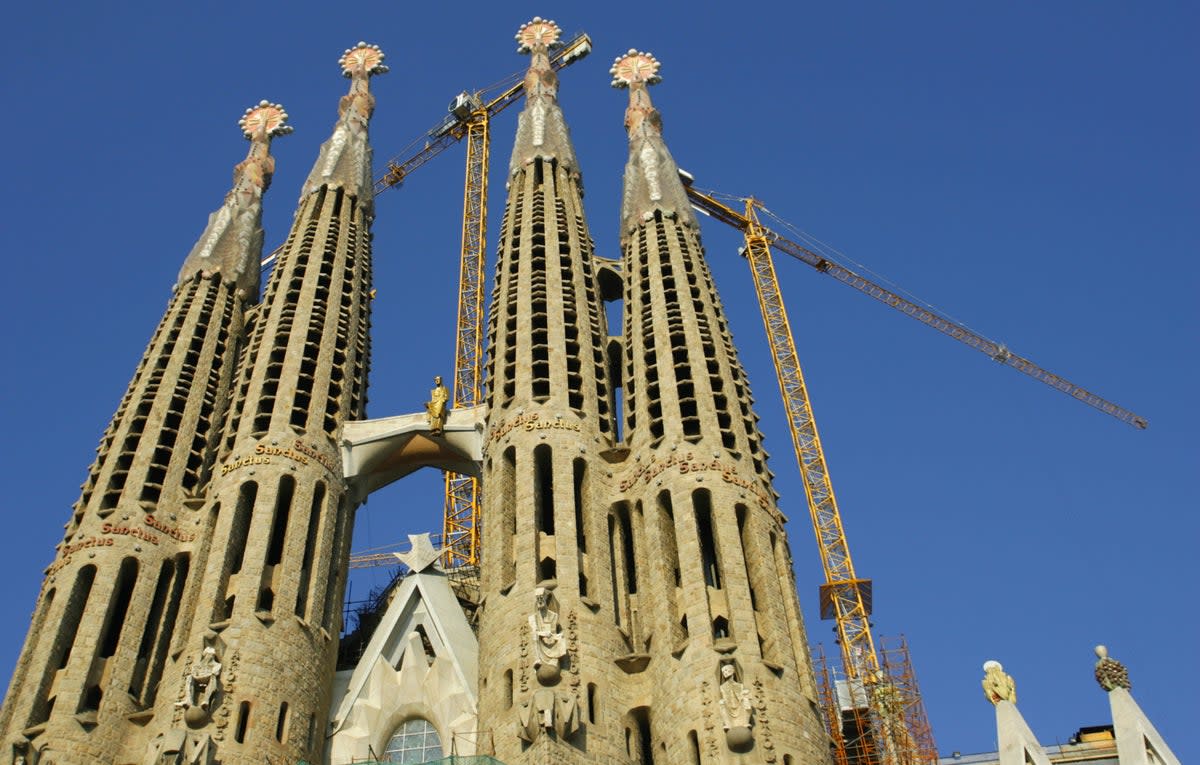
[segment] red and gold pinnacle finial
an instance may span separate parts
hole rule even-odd
[[[631,138],[645,126],[656,133],[661,133],[661,118],[651,101],[647,86],[660,82],[662,78],[659,74],[660,63],[651,53],[630,49],[627,53],[616,58],[610,72],[613,76],[612,87],[629,89],[629,104],[626,110],[625,125]]]
[[[367,77],[388,72],[389,68],[383,64],[385,56],[378,45],[371,45],[361,41],[354,47],[346,50],[339,60],[339,64],[345,77],[350,78],[357,76]]]
[[[613,76],[612,86],[618,88],[628,88],[638,85],[644,85],[657,84],[663,78],[658,74],[661,64],[651,53],[630,49],[627,53],[616,58],[610,72]]]
[[[251,141],[264,139],[293,132],[293,128],[286,124],[288,116],[282,105],[262,100],[255,106],[247,109],[238,122],[246,139]]]
[[[522,25],[515,36],[518,43],[518,52],[524,54],[533,52],[539,48],[544,52],[560,46],[561,29],[553,20],[546,20],[535,16],[533,20]]]

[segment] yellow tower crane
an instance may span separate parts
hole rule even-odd
[[[947,319],[764,227],[757,216],[762,204],[751,198],[742,200],[745,211],[739,211],[694,187],[687,176],[683,177],[694,208],[743,232],[745,246],[742,252],[750,266],[819,549],[825,580],[819,591],[822,617],[835,619],[845,680],[841,697],[833,690],[826,701],[828,721],[839,764],[923,765],[937,761],[936,747],[907,656],[907,645],[881,657],[871,633],[871,581],[856,575],[770,250],[775,247],[902,312],[1022,372],[1138,428],[1146,428],[1146,420],[1051,373],[952,320]],[[826,678],[826,688],[834,685]]]

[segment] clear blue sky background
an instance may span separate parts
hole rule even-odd
[[[1196,95],[1198,14],[1194,4],[1093,2],[619,5],[589,10],[518,4],[23,3],[9,10],[4,27],[2,245],[8,290],[3,302],[2,510],[0,676],[6,686],[41,579],[97,442],[168,299],[174,276],[246,150],[235,123],[243,109],[265,97],[288,107],[297,133],[275,142],[278,171],[267,201],[268,243],[283,241],[299,189],[346,88],[334,62],[359,38],[384,46],[393,72],[375,81],[379,107],[371,129],[379,163],[440,119],[451,96],[524,68],[511,35],[536,13],[593,36],[597,53],[563,73],[561,98],[583,168],[591,228],[601,254],[616,257],[625,95],[608,87],[611,58],[632,46],[653,51],[663,62],[664,82],[653,91],[674,156],[707,188],[760,198],[781,216],[1024,355],[1148,418],[1151,429],[1140,433],[991,361],[795,262],[779,262],[780,274],[859,572],[875,579],[877,630],[907,635],[941,751],[994,748],[993,714],[978,688],[983,660],[1000,659],[1017,679],[1021,709],[1044,744],[1064,741],[1080,726],[1108,722],[1106,699],[1091,678],[1092,645],[1104,641],[1130,668],[1136,696],[1183,761],[1200,759],[1196,736],[1198,491],[1197,233],[1200,117]],[[378,201],[372,416],[418,410],[434,374],[451,372],[462,168],[459,146]],[[704,240],[757,401],[790,530],[811,637],[833,649],[830,627],[814,610],[821,573],[759,318],[735,233],[707,220]],[[376,495],[360,513],[355,549],[397,543],[406,533],[440,529],[440,480],[432,473]],[[494,122],[492,220],[498,221],[516,109]],[[387,575],[370,571],[353,582],[357,598]]]

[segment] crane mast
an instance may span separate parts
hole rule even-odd
[[[485,106],[473,112],[467,124],[467,146],[455,359],[455,370],[451,404],[453,408],[472,407],[481,403],[482,389],[484,305],[484,287],[486,256],[488,177],[490,138],[490,114]],[[479,550],[477,527],[481,482],[475,477],[446,471],[443,532],[444,564],[449,568],[477,565]]]
[[[812,409],[774,267],[766,232],[757,219],[754,200],[746,200],[745,255],[750,266],[793,442],[801,473],[826,580],[821,593],[822,610],[835,615],[847,679],[874,683],[879,673],[879,664],[869,625],[871,582],[856,576]]]
[[[772,258],[767,231],[759,222],[754,199],[745,202],[744,255],[749,263],[793,443],[818,544],[825,580],[820,590],[822,617],[835,620],[850,708],[848,718],[840,701],[829,722],[840,752],[838,759],[848,763],[911,765],[930,762],[930,752],[920,752],[899,711],[913,705],[913,699],[902,699],[883,673],[871,630],[871,581],[856,574]]]
[[[800,471],[825,577],[820,593],[822,617],[835,619],[844,676],[844,694],[837,693],[827,674],[824,679],[828,723],[838,765],[924,765],[936,761],[937,755],[915,681],[898,686],[892,676],[912,677],[904,648],[903,672],[890,672],[882,665],[871,631],[871,581],[856,574],[771,254],[772,233],[761,224],[756,213],[757,201],[746,199],[743,214],[694,189],[689,183],[687,192],[698,209],[743,231],[745,246],[742,251],[749,264]]]

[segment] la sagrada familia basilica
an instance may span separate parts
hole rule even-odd
[[[531,57],[511,156],[488,324],[486,403],[449,410],[441,381],[427,412],[368,420],[365,411],[370,350],[373,78],[388,71],[379,47],[359,43],[339,59],[350,85],[307,179],[286,242],[262,290],[262,205],[274,168],[270,142],[290,131],[283,106],[262,101],[240,120],[250,151],[235,168],[233,187],[184,261],[167,308],[106,431],[45,580],[0,718],[4,765],[344,763],[367,760],[423,762],[449,755],[489,755],[504,763],[766,763],[802,765],[831,762],[788,546],[748,386],[703,251],[699,229],[650,95],[661,65],[651,54],[631,49],[612,64],[613,85],[628,91],[620,260],[597,257],[582,202],[581,177],[549,54],[560,38],[555,23],[536,18],[518,31],[519,50]],[[477,598],[465,609],[427,536],[415,537],[406,568],[354,666],[336,671],[354,511],[371,491],[422,466],[476,474],[484,486]],[[620,300],[622,333],[611,337],[606,313]]]

